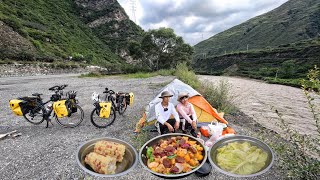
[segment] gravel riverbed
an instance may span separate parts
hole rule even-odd
[[[75,74],[64,74],[60,75],[34,76],[0,78],[0,133],[16,130],[22,133],[22,136],[15,138],[7,138],[0,141],[0,179],[6,179],[10,180],[15,179],[101,179],[96,177],[92,177],[80,169],[77,164],[75,158],[76,150],[81,143],[94,138],[103,137],[108,137],[117,138],[128,142],[133,145],[138,149],[135,142],[137,135],[133,133],[136,122],[140,119],[145,105],[156,95],[165,84],[173,80],[175,77],[164,77],[160,76],[144,79],[128,79],[121,76],[112,76],[100,78],[80,78]],[[45,100],[49,98],[51,93],[47,88],[61,84],[70,84],[65,90],[74,90],[78,91],[78,98],[85,113],[84,121],[77,128],[63,128],[53,121],[54,125],[46,129],[45,122],[40,125],[33,125],[29,123],[21,117],[13,115],[8,105],[8,100],[22,96],[26,96],[36,92],[42,93]],[[128,108],[124,116],[118,116],[114,123],[105,129],[98,129],[91,124],[89,115],[93,108],[91,94],[95,91],[101,94],[105,86],[116,91],[134,92],[135,96],[135,101],[133,106]],[[251,125],[256,122],[246,115],[242,113],[235,115],[226,117],[232,127],[240,134],[249,135],[253,130]],[[161,179],[144,170],[139,163],[132,172],[116,179]],[[247,179],[282,179],[286,175],[279,171],[276,164],[266,173],[257,177]],[[213,169],[209,176],[202,178],[197,177],[193,174],[184,179],[234,179],[224,175]],[[147,137],[150,139],[154,137]]]

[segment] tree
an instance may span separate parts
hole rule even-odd
[[[145,33],[140,45],[135,42],[133,42],[129,45],[130,49],[130,54],[134,57],[140,57],[143,64],[147,66],[151,71],[168,68],[173,68],[180,62],[191,62],[191,57],[193,53],[193,48],[188,44],[184,43],[182,37],[177,36],[171,28],[158,28],[160,29],[150,30]]]
[[[283,78],[293,78],[295,74],[295,64],[294,60],[290,60],[286,61],[281,64],[280,71],[280,76]]]

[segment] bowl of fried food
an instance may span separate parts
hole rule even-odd
[[[274,154],[272,150],[268,145],[261,141],[257,139],[252,137],[239,135],[230,136],[223,138],[218,141],[210,148],[209,153],[209,160],[213,167],[222,173],[230,176],[237,177],[252,177],[260,175],[268,171],[272,167],[274,160]]]
[[[137,156],[137,152],[133,146],[124,141],[117,139],[113,138],[103,137],[104,138],[99,138],[87,141],[78,147],[76,154],[76,158],[77,162],[81,169],[90,174],[95,176],[102,177],[112,177],[121,176],[126,174],[130,171],[136,166],[138,161]]]
[[[153,138],[143,145],[139,152],[139,159],[142,166],[148,171],[157,176],[168,178],[180,178],[191,174],[199,169],[205,162],[207,158],[207,152],[205,149],[203,144],[197,139],[191,136],[185,134],[175,133],[170,133]]]

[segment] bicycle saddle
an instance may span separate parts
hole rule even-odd
[[[33,93],[32,96],[36,96],[39,97],[44,94],[38,93]]]

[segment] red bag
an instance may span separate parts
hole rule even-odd
[[[200,129],[201,134],[206,137],[209,137],[210,135],[209,131],[209,127],[207,126],[201,126]]]
[[[235,134],[236,133],[234,129],[230,127],[227,127],[223,130],[222,135],[229,134]]]

